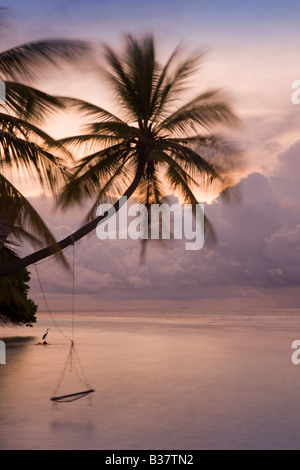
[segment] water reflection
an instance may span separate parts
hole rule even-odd
[[[91,315],[77,318],[77,335],[76,346],[87,375],[96,391],[90,401],[86,398],[74,403],[54,406],[50,401],[69,351],[69,344],[56,332],[51,330],[51,343],[46,348],[35,344],[49,324],[49,319],[42,316],[35,331],[36,336],[23,341],[15,340],[9,341],[7,366],[0,366],[0,422],[1,426],[0,449],[166,449],[297,448],[300,444],[300,409],[298,405],[300,390],[300,369],[290,363],[291,347],[298,324],[298,314],[277,313],[241,314],[210,313],[206,315],[186,311],[175,315],[147,314],[144,318],[140,315]],[[61,316],[61,327],[68,329],[69,318]]]

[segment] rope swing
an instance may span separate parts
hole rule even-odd
[[[75,243],[73,243],[72,258],[72,333],[71,337],[65,334],[63,330],[58,325],[52,313],[46,298],[39,273],[38,264],[35,265],[37,276],[42,295],[47,311],[51,318],[56,328],[64,338],[71,342],[70,349],[61,376],[50,400],[54,403],[71,403],[87,396],[96,391],[92,388],[88,381],[81,363],[79,356],[75,347],[74,336],[75,338]],[[83,390],[73,393],[62,395],[59,393],[68,371],[74,373],[78,381],[82,383],[84,386]]]

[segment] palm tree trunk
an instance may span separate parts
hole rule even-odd
[[[12,274],[28,266],[46,258],[61,250],[62,250],[73,244],[88,234],[96,228],[98,224],[106,215],[101,215],[96,218],[79,229],[64,239],[60,241],[55,245],[49,246],[31,254],[9,265],[0,268],[0,277]],[[123,195],[129,199],[133,194],[137,188],[144,173],[144,164],[138,168],[133,181]],[[116,212],[121,208],[121,198],[113,206]],[[1,229],[0,231],[0,242],[1,240]]]

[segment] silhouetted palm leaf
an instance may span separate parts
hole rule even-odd
[[[18,170],[22,169],[27,171],[29,175],[36,174],[39,179],[41,184],[45,185],[53,191],[57,189],[62,178],[67,172],[64,166],[63,157],[70,157],[70,155],[63,147],[47,134],[28,122],[18,118],[0,113],[0,171],[4,171],[8,166]],[[53,150],[60,153],[62,157],[58,157],[53,154]]]
[[[25,234],[27,238],[30,237],[32,241],[39,244],[43,243],[55,245],[56,241],[44,222],[37,212],[29,202],[4,176],[0,174],[0,192],[1,196],[0,201],[0,208],[1,220],[4,220],[12,230],[8,233],[18,239]],[[29,227],[30,232],[27,231]]]
[[[90,53],[90,47],[87,43],[80,41],[59,39],[55,40],[45,40],[32,42],[4,51],[0,53],[0,75],[2,80],[11,79],[15,81],[35,78],[42,68],[53,66],[58,67],[64,62],[82,61],[82,58]]]
[[[5,103],[2,107],[7,110],[8,114],[10,112],[14,113],[21,118],[41,123],[51,114],[53,114],[59,110],[65,108],[65,104],[61,99],[42,92],[36,89],[20,83],[5,81],[6,91]]]

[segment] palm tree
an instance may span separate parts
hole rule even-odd
[[[212,132],[219,126],[235,126],[239,121],[219,90],[209,90],[200,94],[185,104],[180,104],[179,99],[188,80],[198,69],[200,56],[199,54],[180,60],[178,47],[163,67],[157,62],[155,44],[151,35],[139,40],[127,35],[125,49],[120,55],[106,45],[104,50],[107,67],[106,75],[115,92],[122,114],[122,118],[93,104],[73,99],[66,98],[65,102],[92,117],[94,121],[88,125],[86,134],[62,139],[57,143],[72,149],[82,148],[89,149],[89,154],[79,161],[72,177],[58,200],[63,208],[73,203],[80,203],[84,197],[93,198],[95,202],[87,216],[88,222],[76,232],[59,242],[59,248],[64,249],[92,231],[104,216],[94,217],[97,206],[104,198],[122,195],[129,198],[136,192],[144,204],[159,203],[164,195],[166,186],[181,195],[184,202],[194,206],[198,203],[194,188],[209,188],[215,181],[223,190],[229,183],[229,177],[233,162],[232,157],[238,155],[237,149],[220,136]],[[50,246],[27,257],[5,270],[0,270],[0,275],[16,270],[51,255],[56,250]],[[113,205],[116,212],[120,207],[120,199]]]
[[[6,242],[9,236],[20,238],[29,237],[31,241],[55,244],[55,239],[41,218],[28,201],[10,180],[11,170],[32,176],[37,176],[41,184],[48,187],[54,192],[57,188],[61,178],[66,176],[64,158],[70,154],[40,127],[46,117],[65,106],[61,100],[27,85],[20,83],[20,79],[31,81],[44,66],[60,65],[61,61],[78,61],[89,49],[88,45],[80,41],[56,40],[46,40],[26,44],[0,52],[0,78],[5,88],[5,96],[1,103],[0,116],[0,251]]]

